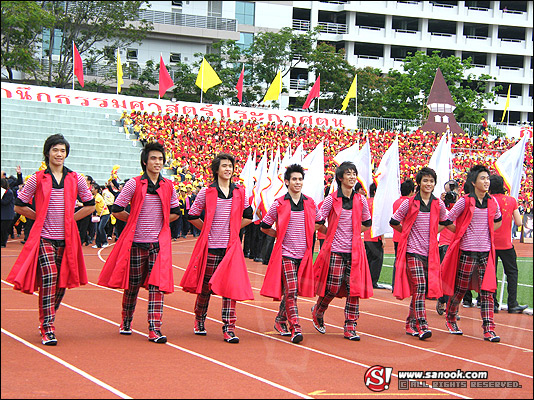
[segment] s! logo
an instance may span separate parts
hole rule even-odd
[[[369,368],[366,372],[364,376],[364,382],[368,389],[375,392],[380,392],[388,389],[391,379],[392,372],[393,368],[376,365]]]

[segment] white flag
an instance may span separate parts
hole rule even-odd
[[[359,140],[356,143],[349,147],[341,151],[335,156],[333,160],[338,166],[345,162],[351,162],[355,163],[358,157],[359,151]],[[329,194],[337,190],[338,187],[336,179],[334,175],[332,182],[330,186]]]
[[[307,155],[302,162],[302,165],[305,171],[305,174],[302,191],[307,196],[312,197],[317,204],[321,203],[324,199],[324,148],[323,141],[321,141],[312,152]]]
[[[358,172],[358,179],[365,191],[369,194],[369,186],[373,183],[372,174],[372,160],[370,150],[370,144],[368,139],[359,152],[355,164],[357,168]]]
[[[444,133],[438,145],[428,163],[428,167],[433,169],[437,175],[437,179],[435,188],[432,194],[439,199],[443,191],[445,183],[450,180],[451,162],[452,155],[451,152],[451,141],[448,137],[448,134]]]
[[[278,190],[277,184],[278,178],[278,173],[280,161],[280,150],[278,145],[276,156],[271,160],[267,175],[267,178],[269,182],[268,186],[263,189],[260,194],[264,209],[267,211],[269,210],[276,197],[275,196]]]
[[[389,222],[393,214],[392,209],[394,201],[400,197],[400,180],[399,157],[398,136],[394,141],[384,155],[377,170],[377,190],[374,198],[373,209],[371,233],[371,237],[377,237],[392,232]]]
[[[302,164],[302,160],[304,159],[305,153],[303,147],[303,143],[301,142],[295,151],[295,152],[291,158],[288,165],[295,164]]]
[[[523,173],[524,158],[525,148],[527,140],[527,134],[525,134],[521,140],[513,147],[502,154],[495,162],[495,166],[500,176],[502,176],[507,189],[509,191],[509,195],[517,199],[519,197],[520,185]]]
[[[254,162],[252,158],[250,151],[247,160],[244,167],[239,176],[239,178],[242,182],[243,186],[244,186],[247,199],[251,198],[254,185],[255,159]],[[255,158],[255,153],[253,157]]]
[[[265,150],[261,160],[256,169],[254,177],[255,179],[255,184],[253,192],[253,209],[254,213],[253,220],[254,221],[258,220],[259,218],[256,213],[256,211],[261,204],[261,200],[260,193],[266,182],[268,182],[267,177],[267,171],[268,173],[267,164],[267,150]]]

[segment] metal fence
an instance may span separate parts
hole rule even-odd
[[[155,23],[183,26],[205,29],[211,29],[237,32],[237,20],[218,17],[204,16],[167,12],[151,10],[145,10],[141,9],[138,14],[139,20],[143,19]]]

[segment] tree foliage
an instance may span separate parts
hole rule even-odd
[[[7,71],[7,77],[9,81],[13,81],[13,71],[16,70],[25,73],[34,74],[40,65],[39,60],[34,57],[40,40],[43,29],[52,26],[54,22],[54,17],[48,12],[40,7],[36,1],[1,1],[1,23],[2,27],[1,44],[1,67]]]

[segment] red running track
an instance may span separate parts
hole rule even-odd
[[[37,329],[38,321],[37,297],[15,292],[5,279],[23,245],[11,240],[2,252],[2,286],[1,398],[341,398],[533,398],[533,321],[531,316],[502,313],[495,315],[496,329],[502,340],[500,344],[483,341],[479,309],[461,309],[460,326],[465,334],[460,338],[446,332],[444,318],[435,312],[435,301],[427,301],[428,320],[434,336],[425,342],[405,335],[404,326],[409,300],[397,301],[388,290],[376,290],[373,298],[361,301],[358,329],[362,341],[354,342],[343,339],[343,300],[336,298],[325,315],[327,333],[323,336],[314,329],[311,320],[312,299],[300,298],[298,302],[304,339],[300,345],[291,344],[287,337],[282,338],[272,328],[279,303],[258,295],[267,266],[246,260],[256,300],[237,304],[237,334],[242,341],[237,345],[225,343],[222,339],[220,318],[221,302],[217,296],[212,296],[206,326],[209,335],[202,337],[193,335],[193,307],[196,296],[183,292],[177,285],[175,293],[166,296],[162,331],[170,340],[165,346],[147,341],[146,303],[147,292],[142,289],[133,323],[134,335],[124,336],[118,334],[122,293],[96,285],[97,278],[111,247],[99,250],[84,246],[90,284],[68,291],[56,319],[57,347],[42,346]],[[522,388],[470,388],[471,380],[464,380],[468,388],[414,388],[399,391],[398,371],[457,371],[488,371],[488,381],[511,381]],[[373,392],[364,385],[364,375],[368,368],[375,365],[394,368],[388,390]],[[194,239],[182,239],[172,244],[175,269],[175,283],[179,283],[194,244]],[[430,387],[434,379],[424,379]]]

